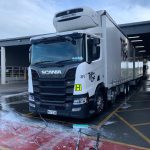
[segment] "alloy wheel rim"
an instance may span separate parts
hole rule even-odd
[[[101,112],[103,110],[104,104],[104,103],[103,99],[100,95],[97,100],[97,108],[98,112]]]

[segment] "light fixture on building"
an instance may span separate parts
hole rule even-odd
[[[145,50],[141,50],[137,52],[141,53],[145,53],[147,51]]]
[[[139,42],[143,42],[143,40],[133,40],[130,42],[134,43]]]
[[[137,48],[144,48],[144,46],[134,46]]]
[[[127,38],[132,39],[140,38],[140,36],[131,36]]]

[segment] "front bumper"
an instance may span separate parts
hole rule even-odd
[[[89,116],[89,105],[88,103],[86,104],[79,105],[73,106],[73,104],[69,103],[65,104],[65,106],[60,105],[48,104],[41,104],[33,102],[30,102],[29,107],[29,111],[33,113],[48,114],[48,110],[56,111],[57,112],[57,116],[73,117],[74,118],[88,118]],[[33,107],[34,106],[36,107]]]
[[[80,119],[89,118],[90,116],[90,108],[91,104],[88,102],[84,104],[82,104],[74,105],[73,102],[61,104],[44,103],[42,103],[39,101],[37,102],[33,101],[29,101],[29,111],[34,113],[47,114],[48,114],[48,111],[53,111],[58,112],[54,115],[61,116],[77,118],[82,118]],[[76,96],[79,98],[84,98],[82,97],[86,95],[80,95],[82,96]]]

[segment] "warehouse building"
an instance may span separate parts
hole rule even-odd
[[[18,81],[26,81],[27,79],[27,68],[29,65],[29,49],[31,45],[30,44],[30,38],[34,36],[27,36],[25,37],[21,37],[8,39],[0,40],[1,57],[0,58],[1,59],[0,63],[1,67],[0,66],[1,84],[3,84],[10,83]],[[129,38],[131,42],[132,42],[136,49],[136,56],[139,56],[146,60],[149,60],[150,58],[150,41],[149,43],[150,37],[150,21],[146,21],[144,22],[140,22],[125,24],[120,25],[120,27],[123,31]]]

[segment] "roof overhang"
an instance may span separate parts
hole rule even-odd
[[[30,40],[31,36],[27,36],[29,37],[20,37],[16,38],[4,39],[0,40],[0,47],[11,46],[25,45],[26,45],[30,44]]]
[[[119,25],[120,27],[123,31],[128,37],[132,43],[136,50],[136,56],[140,56],[147,59],[150,59],[150,21],[146,21],[142,22],[139,22],[124,24]]]

